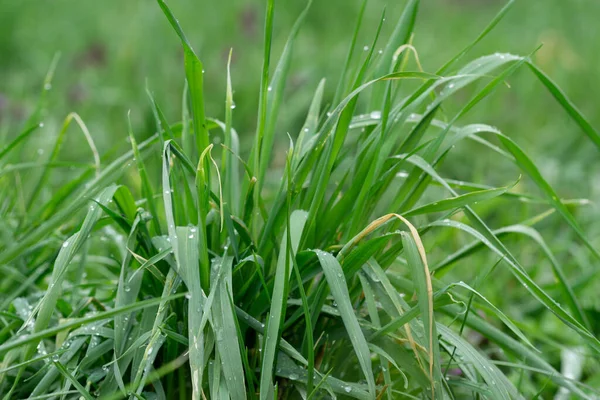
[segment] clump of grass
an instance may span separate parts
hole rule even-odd
[[[181,122],[170,123],[150,94],[158,133],[138,144],[130,125],[131,151],[108,163],[100,159],[83,120],[69,114],[47,162],[6,164],[39,128],[37,111],[26,129],[0,152],[5,184],[4,190],[1,263],[3,267],[0,342],[0,391],[8,398],[229,398],[233,399],[312,398],[528,398],[552,395],[592,398],[599,393],[591,387],[598,376],[597,354],[600,344],[585,309],[580,305],[572,280],[535,226],[556,215],[593,257],[600,258],[571,213],[582,202],[560,199],[515,139],[486,124],[459,125],[461,119],[521,67],[530,68],[594,144],[600,147],[599,135],[558,87],[526,57],[495,53],[463,64],[463,58],[504,17],[512,0],[470,45],[434,73],[421,71],[411,39],[420,1],[410,0],[384,46],[380,46],[384,15],[366,52],[355,51],[365,5],[361,10],[331,107],[324,107],[324,81],[318,84],[304,124],[277,165],[273,163],[278,117],[291,64],[294,40],[311,5],[298,17],[276,67],[270,65],[274,0],[267,0],[263,62],[256,133],[247,159],[234,128],[235,105],[228,64],[224,121],[205,116],[203,66],[166,3],[157,1],[183,45],[186,82]],[[516,169],[501,187],[444,178],[444,162],[455,148],[469,141]],[[538,325],[513,321],[514,307],[489,301],[484,292],[486,283],[508,271],[513,291],[521,293],[532,313],[547,315],[570,334],[570,343],[560,343]],[[57,166],[63,140],[72,119],[78,123],[90,145],[95,163],[81,166],[80,175],[57,188],[51,178]],[[539,246],[554,283],[540,285],[515,254]],[[498,219],[482,206],[489,204],[497,216],[518,208],[520,221],[495,230],[488,224]],[[472,95],[453,116],[444,107],[460,91]],[[507,236],[524,235],[517,252],[508,248]],[[559,366],[552,354],[558,348],[572,358]],[[126,172],[137,177],[134,186],[117,184]],[[18,177],[32,167],[42,170],[25,183]],[[469,284],[454,278],[471,274]],[[538,194],[523,192],[533,184]]]

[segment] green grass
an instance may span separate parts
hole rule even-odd
[[[433,49],[411,46],[419,25],[419,0],[409,0],[402,9],[391,6],[374,21],[365,1],[355,15],[355,31],[347,30],[348,56],[336,65],[338,81],[324,80],[304,83],[313,93],[311,100],[287,97],[296,60],[294,54],[313,5],[297,10],[297,21],[286,21],[286,44],[279,43],[282,28],[276,26],[280,2],[266,1],[262,64],[253,90],[236,92],[235,47],[220,65],[226,79],[217,95],[212,77],[167,4],[157,0],[170,36],[181,41],[179,83],[185,81],[176,123],[170,120],[174,105],[148,84],[149,126],[133,111],[116,136],[128,140],[131,151],[104,151],[79,115],[71,112],[55,132],[44,124],[49,106],[48,92],[57,64],[50,66],[39,100],[19,132],[9,123],[0,155],[2,188],[0,243],[0,393],[6,398],[256,399],[335,398],[379,399],[414,398],[594,398],[600,394],[598,307],[588,301],[593,296],[595,267],[600,258],[590,225],[582,223],[589,200],[567,198],[550,184],[539,161],[521,148],[520,120],[508,121],[510,132],[488,125],[486,104],[499,105],[507,86],[527,81],[539,85],[535,97],[553,99],[594,155],[600,148],[600,135],[569,98],[534,61],[538,46],[526,50],[523,56],[494,52],[480,57],[477,53],[516,2],[509,1],[466,47],[434,68],[422,68]],[[48,158],[25,161],[46,140],[50,149]],[[71,135],[82,133],[88,148],[69,146]],[[298,126],[287,135],[281,126]],[[222,111],[211,110],[220,100]]]

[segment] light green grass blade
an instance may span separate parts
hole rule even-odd
[[[439,362],[440,358],[433,303],[433,289],[432,285],[424,248],[416,232],[415,228],[409,225],[412,234],[402,233],[402,239],[407,260],[411,269],[414,283],[415,281],[418,302],[421,313],[425,336],[425,350],[428,356],[428,372],[431,383],[431,397],[443,396],[441,385],[441,370]]]
[[[239,152],[239,140],[235,132],[232,127],[232,111],[235,106],[231,81],[231,73],[230,69],[231,65],[232,50],[230,50],[227,66],[227,80],[225,110],[225,127],[224,131],[225,143],[225,148],[222,154],[223,188],[224,202],[229,205],[231,212],[235,215],[239,215],[239,211],[242,206],[240,195],[241,191],[239,171],[239,161],[237,155]],[[233,154],[226,150],[229,148]]]
[[[290,215],[291,237],[292,248],[288,248],[287,239],[282,241],[276,268],[274,285],[271,304],[266,325],[266,331],[261,368],[262,372],[260,382],[260,396],[261,400],[265,400],[269,398],[269,393],[273,393],[273,388],[272,375],[277,352],[277,345],[281,336],[281,327],[284,320],[290,274],[292,270],[291,265],[290,257],[295,257],[298,248],[301,235],[308,216],[305,211],[297,210]],[[287,233],[283,235],[286,239]]]
[[[375,297],[369,282],[364,273],[360,273],[359,276],[370,318],[375,328],[381,328],[381,323]],[[390,358],[386,358],[387,354],[381,349],[369,342],[369,350],[379,355],[379,359],[381,368],[384,372],[384,381],[386,386],[390,387],[392,384],[390,374],[388,370],[390,360],[396,367],[403,377],[404,379],[406,389],[408,384],[408,380],[396,363]],[[391,400],[391,392],[389,389],[386,393],[388,400]]]
[[[203,301],[204,294],[200,284],[200,277],[198,261],[198,236],[196,228],[188,227],[176,227],[177,250],[176,257],[179,269],[184,277],[184,281],[190,294],[188,301],[188,332],[190,343],[189,349],[190,353],[189,360],[191,372],[193,396],[194,399],[201,399],[203,372],[203,358],[204,336],[203,331],[199,329],[202,317]]]
[[[358,322],[350,297],[342,268],[337,260],[331,254],[318,250],[315,252],[323,269],[328,285],[335,300],[349,337],[368,385],[370,396],[376,397],[376,387],[371,362],[371,357],[367,342]]]
[[[230,301],[230,297],[232,297],[231,284],[231,279],[232,257],[226,257],[222,262],[222,266],[224,278],[217,283],[215,279],[214,285],[218,285],[211,314],[216,338],[216,344],[227,389],[232,400],[243,400],[247,398],[242,357],[240,350],[240,346],[237,329],[235,313]]]
[[[325,79],[322,79],[319,84],[314,94],[304,123],[297,138],[292,161],[292,170],[296,169],[301,159],[306,153],[307,145],[310,140],[317,132],[319,120],[319,116],[325,85]]]
[[[210,285],[210,264],[208,252],[208,231],[206,225],[207,218],[210,208],[210,197],[211,193],[210,178],[209,159],[212,160],[210,153],[212,149],[212,144],[201,153],[199,162],[197,167],[195,180],[197,205],[197,216],[198,224],[197,228],[198,234],[198,251],[200,260],[200,274],[199,281],[203,290],[208,293]],[[221,207],[223,198],[220,195]],[[223,218],[223,212],[221,212],[221,218]]]
[[[62,246],[54,264],[51,282],[47,291],[36,308],[37,310],[34,328],[35,333],[39,332],[47,328],[62,290],[62,284],[68,267],[71,261],[87,239],[94,226],[100,217],[102,211],[96,204],[92,204],[84,221],[80,230],[65,241]],[[113,196],[117,188],[116,186],[111,186],[106,189],[100,194],[96,200],[99,203],[106,205]],[[25,358],[30,358],[35,346],[31,345]]]
[[[134,303],[141,288],[143,273],[135,274],[130,274],[128,270],[132,261],[131,253],[127,252],[123,258],[116,292],[115,307],[121,307],[127,304]],[[129,319],[133,319],[134,315],[116,315],[114,321],[114,347],[115,357],[120,357],[125,350],[126,340],[127,335],[131,326]],[[137,230],[139,222],[139,215],[133,224],[126,243],[127,248],[134,247],[137,239]]]

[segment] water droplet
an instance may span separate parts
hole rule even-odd
[[[44,89],[47,91],[51,89],[52,87],[51,83],[47,83],[44,85]]]
[[[190,300],[192,296],[191,293],[189,293],[189,292],[185,294],[185,298],[189,300],[189,298]]]
[[[373,119],[380,119],[381,117],[381,112],[379,111],[373,111],[370,113],[370,117]]]
[[[271,92],[272,91],[272,87],[270,86],[268,86],[268,91]]]
[[[299,378],[297,374],[293,374],[293,373],[289,375],[289,379],[292,380],[297,380]]]
[[[369,50],[369,46],[367,45],[366,44],[363,48],[364,51],[368,51]]]
[[[131,290],[132,289],[128,286],[125,286],[124,290],[126,291],[124,292],[130,292]]]
[[[69,244],[68,241],[65,241],[62,246],[64,248],[66,248],[68,245]]]
[[[381,54],[379,55],[383,54],[383,50],[380,49],[378,52],[378,54]]]
[[[44,126],[44,123],[42,122],[40,122],[38,126],[41,128],[45,127]]]
[[[235,109],[236,107],[235,103],[232,103],[230,107],[231,109]]]
[[[345,392],[350,393],[352,391],[352,387],[350,386],[345,386],[344,388]]]

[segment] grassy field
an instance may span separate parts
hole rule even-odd
[[[598,66],[600,3],[591,0],[398,2],[318,1],[306,8],[303,2],[228,0],[214,6],[182,1],[13,2],[0,5],[0,213],[0,394],[5,398],[271,399],[276,398],[439,399],[596,398],[600,395],[598,266],[598,162],[600,116],[595,112],[600,78]]]

